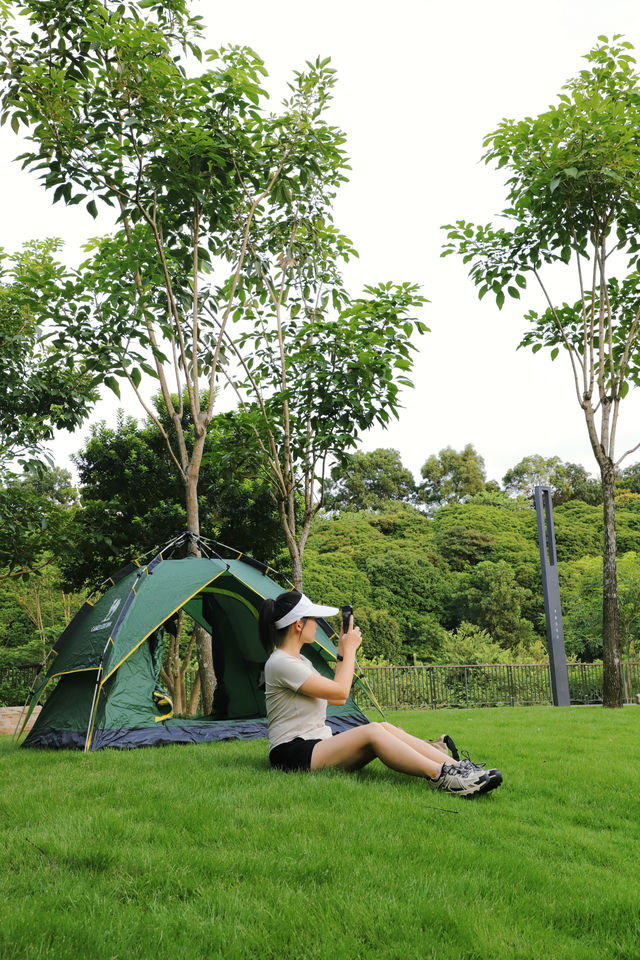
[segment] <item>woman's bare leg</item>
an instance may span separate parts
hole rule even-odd
[[[360,769],[377,757],[389,768],[409,775],[427,778],[435,778],[440,774],[442,763],[447,759],[435,748],[431,748],[437,757],[428,756],[421,750],[414,749],[412,745],[388,730],[386,724],[370,723],[336,735],[315,745],[311,760],[311,769],[316,770],[325,767],[337,767],[347,770]]]
[[[407,733],[405,731],[384,721],[381,725],[390,733],[407,744],[427,758],[435,760],[440,763],[445,762],[452,765],[457,765],[458,762],[430,743]]]

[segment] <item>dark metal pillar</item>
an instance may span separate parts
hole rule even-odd
[[[535,486],[534,493],[540,553],[548,648],[553,702],[555,706],[570,706],[570,695],[562,619],[552,505],[552,489],[549,487]]]

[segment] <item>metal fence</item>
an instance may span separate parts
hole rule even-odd
[[[363,673],[382,709],[465,707],[544,704],[552,702],[549,665],[545,664],[439,665],[364,667]],[[602,703],[602,664],[568,663],[569,685],[572,705]],[[0,670],[0,706],[22,705],[39,668],[25,667]],[[623,662],[624,700],[628,703],[635,702],[640,690],[640,662]],[[371,704],[357,683],[354,687],[357,702],[365,709]],[[187,671],[186,682],[188,696],[196,671]]]
[[[439,665],[367,667],[363,669],[364,676],[381,707],[387,709],[456,707],[460,708],[505,705],[526,705],[552,703],[549,664]],[[603,681],[601,664],[569,663],[568,667],[569,685],[572,704],[602,704]],[[623,667],[624,691],[625,703],[634,702],[640,689],[640,662],[624,662]],[[356,700],[363,709],[371,703],[357,684]]]
[[[0,670],[0,706],[22,706],[25,702],[40,668],[34,665],[19,667],[8,667]]]

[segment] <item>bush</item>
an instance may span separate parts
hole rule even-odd
[[[491,635],[484,629],[464,620],[456,629],[448,632],[439,650],[436,662],[443,664],[495,664],[544,662],[549,658],[545,646],[537,639],[527,646],[517,646],[507,650],[492,639]]]

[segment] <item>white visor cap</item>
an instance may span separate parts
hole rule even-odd
[[[273,624],[278,629],[282,629],[305,617],[322,617],[335,615],[339,612],[338,608],[314,604],[306,595],[302,594],[300,599],[294,607],[280,619]]]

